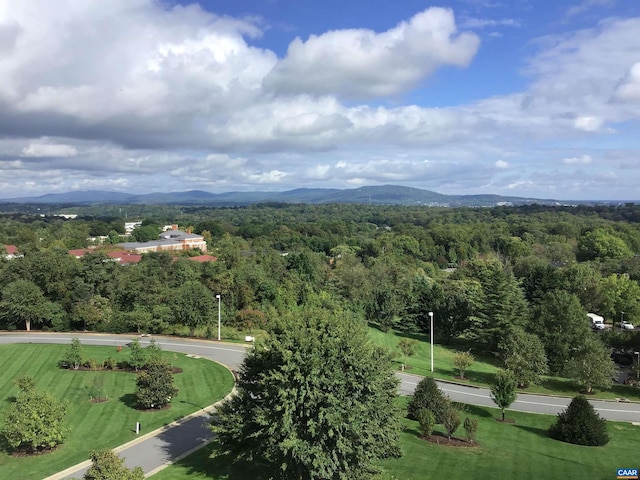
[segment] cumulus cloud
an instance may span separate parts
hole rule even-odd
[[[499,160],[494,163],[495,167],[499,169],[505,169],[509,168],[509,163],[503,160]]]
[[[633,65],[621,84],[617,89],[614,95],[616,99],[626,101],[640,101],[640,62],[638,62]]]
[[[371,30],[359,29],[330,31],[321,35],[315,35],[304,41],[298,38],[290,44],[285,58],[280,61],[264,80],[266,89],[280,93],[312,93],[318,95],[332,94],[352,98],[375,97],[394,95],[410,89],[444,65],[467,66],[479,48],[479,37],[470,33],[457,33],[454,16],[451,10],[433,7],[422,12],[382,34]]]

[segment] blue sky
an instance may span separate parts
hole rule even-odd
[[[640,200],[640,3],[636,0],[576,0],[563,2],[540,0],[463,0],[435,3],[415,1],[206,0],[199,3],[170,0],[111,0],[107,2],[72,0],[0,0],[0,198],[92,189],[141,193],[198,189],[212,192],[264,190],[279,191],[302,187],[353,188],[365,185],[400,184],[447,194],[495,194],[558,199]]]

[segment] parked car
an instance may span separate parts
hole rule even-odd
[[[625,330],[634,330],[634,325],[628,321],[624,320],[618,323],[620,329]]]
[[[611,359],[617,364],[621,366],[631,366],[634,361],[633,355],[627,352],[621,351],[615,351],[611,353]]]

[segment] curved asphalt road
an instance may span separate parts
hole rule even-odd
[[[208,426],[209,415],[208,411],[200,411],[170,427],[147,433],[141,437],[116,449],[128,466],[142,466],[145,473],[150,474],[160,469],[169,462],[174,462],[202,446],[210,440],[211,436]],[[203,340],[194,340],[155,336],[156,343],[164,350],[180,352],[204,357],[221,363],[233,370],[238,369],[246,353],[246,347]],[[0,343],[69,343],[75,335],[86,345],[124,346],[132,339],[132,335],[47,333],[30,332],[0,334]],[[518,394],[517,399],[509,410],[556,415],[566,407],[572,399],[563,397],[522,394]],[[440,387],[453,401],[491,407],[495,407],[488,389],[443,382],[438,382]],[[640,403],[593,400],[591,402],[602,417],[609,420],[631,422],[640,422]],[[420,380],[419,376],[397,373],[400,380],[399,393],[403,395],[411,394]],[[85,463],[53,476],[46,480],[70,478],[81,478],[89,464]],[[150,339],[143,336],[140,340],[141,345],[146,346]]]

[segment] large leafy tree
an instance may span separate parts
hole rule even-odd
[[[16,280],[5,287],[2,292],[2,300],[0,303],[0,313],[7,324],[15,324],[20,323],[24,324],[27,331],[30,331],[32,324],[42,324],[46,322],[51,318],[52,312],[52,308],[51,304],[44,296],[40,288],[34,283],[28,280]]]
[[[204,325],[210,322],[215,308],[215,299],[212,292],[199,281],[188,281],[178,288],[176,292],[171,306],[176,322],[189,327],[191,335],[193,335],[196,327]]]
[[[589,335],[585,340],[580,349],[572,356],[567,365],[565,371],[568,376],[576,380],[579,385],[585,388],[586,393],[591,393],[593,386],[599,387],[605,389],[609,389],[612,384],[612,379],[616,371],[615,365],[610,357],[608,349],[604,345],[599,339]]]
[[[306,310],[299,313],[299,319],[290,314],[277,322],[269,338],[249,353],[241,368],[236,395],[221,406],[212,427],[222,448],[239,460],[264,461],[280,471],[282,478],[301,480],[367,478],[374,470],[374,463],[380,458],[399,454],[399,412],[394,403],[397,385],[389,354],[369,342],[366,329],[362,324],[344,315],[331,314],[318,310]]]
[[[588,324],[586,314],[577,297],[564,291],[552,291],[544,295],[537,308],[531,327],[543,343],[548,362],[550,372],[554,374],[562,374],[567,363],[587,337],[592,334]]]
[[[7,444],[12,450],[25,452],[30,454],[50,450],[63,442],[69,430],[65,423],[68,412],[68,404],[59,401],[47,391],[35,389],[32,382],[21,381],[19,385],[21,389],[15,400],[7,409],[5,415],[5,423],[2,433]]]
[[[519,387],[526,387],[539,382],[541,375],[545,375],[548,371],[547,360],[543,344],[537,336],[527,332],[520,328],[516,328],[511,331],[508,336],[504,338],[499,347],[500,352],[504,362],[505,368],[513,372]]]

